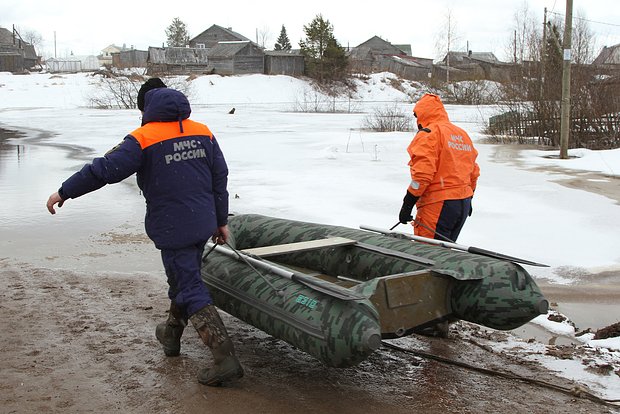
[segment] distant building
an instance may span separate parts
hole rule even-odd
[[[463,52],[450,51],[446,55],[442,61],[445,64],[447,64],[449,58],[450,65],[458,66],[458,65],[481,62],[492,63],[501,63],[497,57],[491,52]]]
[[[408,56],[392,56],[390,60],[387,62],[384,70],[395,74],[404,79],[420,81],[428,80],[432,77],[433,69],[433,60],[429,58],[423,58]]]
[[[231,30],[231,28],[225,28],[215,24],[190,40],[189,43],[190,48],[211,49],[221,42],[242,41],[249,41],[251,40],[242,35]]]
[[[66,58],[51,58],[46,60],[45,63],[48,71],[52,73],[76,73],[82,71],[82,63],[80,59],[76,57],[68,57]]]
[[[392,56],[406,56],[411,55],[411,46],[408,47],[409,54],[400,48],[377,36],[373,37],[353,48],[349,52],[349,60],[353,70],[364,73],[367,72],[372,72],[385,70],[385,66],[391,61]]]
[[[0,27],[0,71],[17,72],[22,72],[34,68],[39,62],[39,58],[36,54],[34,46],[24,41],[16,30],[13,31]]]
[[[595,59],[592,64],[596,66],[620,66],[620,44],[618,44],[608,47],[603,47],[602,51],[599,54]]]
[[[209,73],[207,50],[203,48],[193,48],[171,47],[162,48],[154,47],[149,47],[147,59],[147,72],[150,75],[177,74],[183,75],[193,73],[198,74]]]
[[[124,46],[120,47],[112,44],[102,49],[101,54],[97,56],[99,60],[101,66],[106,66],[111,67],[113,63],[113,58],[112,54],[121,52],[129,49]]]
[[[305,61],[304,57],[299,50],[290,50],[288,51],[265,51],[265,74],[272,75],[277,75],[300,76],[304,74],[305,66]]]
[[[425,58],[412,56],[412,50],[411,45],[403,44],[395,45],[377,36],[376,35],[352,49],[349,53],[349,58],[352,70],[363,73],[388,71],[406,79],[420,81],[428,80],[431,76],[433,71],[433,60],[430,58]]]
[[[398,44],[394,46],[405,53],[405,55],[410,56],[412,55],[412,49],[410,44]]]
[[[95,71],[100,69],[101,67],[98,59],[97,56],[91,55],[86,55],[82,56],[74,56],[80,60],[82,67],[81,66],[81,71]]]
[[[77,56],[71,56],[64,58],[51,58],[46,60],[45,63],[48,71],[52,73],[73,73],[80,72],[95,71],[100,69],[99,61],[97,57],[93,55]]]
[[[147,67],[148,51],[144,51],[135,49],[131,49],[113,53],[112,54],[112,66],[116,68],[122,69],[133,68],[143,68]]]
[[[230,41],[220,42],[207,50],[209,62],[209,68],[215,73],[225,75],[247,74],[254,73],[265,73],[265,53],[258,45],[248,40],[245,41]]]
[[[463,52],[449,51],[443,59],[443,60],[434,66],[433,77],[444,80],[448,79],[447,73],[449,70],[449,81],[455,81],[478,80],[489,80],[499,82],[505,82],[510,80],[513,70],[513,65],[501,61],[491,52]]]

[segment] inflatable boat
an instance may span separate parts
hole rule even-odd
[[[283,340],[330,366],[345,367],[357,364],[365,359],[380,346],[382,339],[402,337],[446,321],[464,320],[496,329],[507,330],[517,328],[539,315],[547,313],[548,303],[529,273],[519,264],[513,261],[412,240],[405,235],[296,221],[258,215],[247,214],[229,217],[230,240],[224,245],[208,244],[203,256],[202,278],[211,291],[217,307],[276,338]]]

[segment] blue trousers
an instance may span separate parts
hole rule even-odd
[[[416,219],[413,225],[415,234],[419,236],[446,241],[441,235],[453,241],[456,241],[465,222],[471,211],[471,198],[459,200],[446,200],[424,205],[417,209]]]
[[[165,249],[161,250],[161,255],[169,286],[168,295],[170,299],[183,313],[185,318],[188,318],[204,307],[213,303],[212,297],[208,289],[202,280],[200,271],[201,265],[201,259],[206,242],[202,242],[188,247],[177,249]]]
[[[434,238],[440,240],[444,240],[437,234],[441,234],[452,240],[456,241],[466,220],[470,213],[471,209],[471,198],[459,200],[445,200],[442,207],[439,219],[436,225],[436,231],[437,233]]]

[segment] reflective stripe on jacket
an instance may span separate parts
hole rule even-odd
[[[465,131],[450,122],[446,111],[439,97],[435,95],[426,94],[417,103],[414,108],[418,123],[423,128],[416,135],[408,147],[407,151],[410,156],[409,166],[412,180],[408,191],[415,196],[420,197],[417,203],[418,207],[438,201],[471,197],[475,189],[480,172],[476,159],[478,154],[472,143],[471,139]]]

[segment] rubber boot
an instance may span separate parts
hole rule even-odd
[[[181,312],[172,301],[171,304],[169,314],[167,320],[157,325],[156,330],[156,336],[159,342],[162,344],[165,355],[169,357],[178,356],[180,353],[180,340],[187,322],[182,316]]]
[[[226,329],[216,308],[212,305],[208,305],[190,317],[190,321],[203,341],[211,350],[214,360],[214,367],[203,369],[198,376],[198,381],[204,385],[213,386],[219,386],[223,383],[236,380],[242,377],[244,373],[242,366],[235,355],[234,346],[227,333]]]

